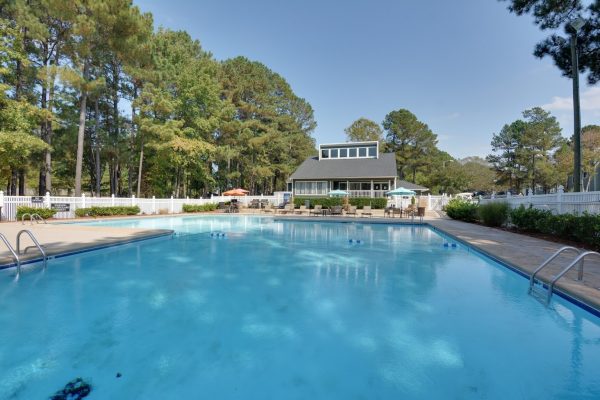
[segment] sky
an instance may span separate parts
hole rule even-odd
[[[530,16],[517,17],[506,9],[507,3],[494,0],[338,0],[202,0],[134,0],[141,10],[151,12],[156,25],[175,30],[185,30],[218,60],[241,56],[261,62],[285,78],[297,95],[307,100],[312,105],[318,125],[313,134],[318,143],[346,142],[344,129],[361,116],[381,123],[388,112],[404,108],[412,112],[438,135],[438,147],[455,157],[484,156],[490,153],[490,138],[506,124],[520,118],[522,111],[540,105],[556,116],[563,129],[563,136],[570,137],[573,131],[571,80],[563,77],[550,59],[537,59],[532,54],[535,44],[547,35],[535,26]],[[582,124],[600,124],[600,85],[589,87],[581,76]]]

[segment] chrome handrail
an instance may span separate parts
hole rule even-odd
[[[573,267],[578,263],[581,262],[580,270],[578,276],[578,280],[582,280],[583,272],[583,261],[586,256],[593,255],[600,256],[600,253],[592,251],[587,251],[582,253],[572,262],[557,275],[554,278],[549,285],[546,303],[547,305],[550,302],[554,287],[557,281],[563,276]]]
[[[563,252],[571,250],[575,251],[578,255],[582,253],[580,250],[574,247],[570,246],[564,246],[557,251],[552,255],[537,268],[532,274],[530,278],[530,282],[529,286],[528,293],[531,293],[535,283],[535,279],[536,275],[552,261],[559,256]],[[583,272],[583,264],[580,267],[580,276]],[[580,279],[581,281],[581,276]]]
[[[47,257],[46,253],[35,237],[31,231],[27,230],[22,230],[18,232],[16,242],[16,248],[17,254],[21,255],[20,250],[20,238],[23,233],[27,233],[37,248],[39,249],[43,256],[43,265],[44,269],[46,268],[47,264]]]
[[[4,235],[0,233],[0,240],[2,240],[12,254],[12,255],[16,262],[17,266],[17,279],[20,275],[21,269],[21,264],[20,259],[18,255],[8,241]]]

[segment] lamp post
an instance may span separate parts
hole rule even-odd
[[[574,126],[574,133],[573,137],[574,145],[574,172],[573,176],[574,182],[574,192],[581,192],[582,186],[582,170],[581,125],[580,105],[579,92],[579,82],[578,61],[577,40],[577,36],[582,27],[584,26],[585,22],[582,18],[577,18],[569,23],[569,24],[572,29],[571,40],[572,75],[573,89]]]

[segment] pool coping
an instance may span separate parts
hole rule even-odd
[[[88,246],[77,249],[48,254],[46,259],[49,260],[89,252],[105,249],[112,247],[121,246],[142,241],[168,237],[173,235],[176,231],[165,229],[155,230],[150,234],[111,242],[95,246]],[[37,263],[43,261],[43,256],[35,256],[21,261],[19,265],[23,266],[29,264]],[[3,270],[16,267],[18,263],[14,262],[9,262],[11,263],[0,264],[0,270]]]

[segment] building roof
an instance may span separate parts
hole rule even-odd
[[[378,158],[335,159],[325,159],[319,160],[318,157],[312,157],[305,160],[290,177],[290,180],[307,179],[315,180],[322,179],[340,179],[373,178],[393,178],[397,176],[396,159],[394,153],[381,153]]]
[[[396,186],[397,188],[402,187],[406,189],[412,190],[415,191],[428,191],[429,189],[425,187],[418,185],[414,183],[403,180],[397,180],[396,182]]]

